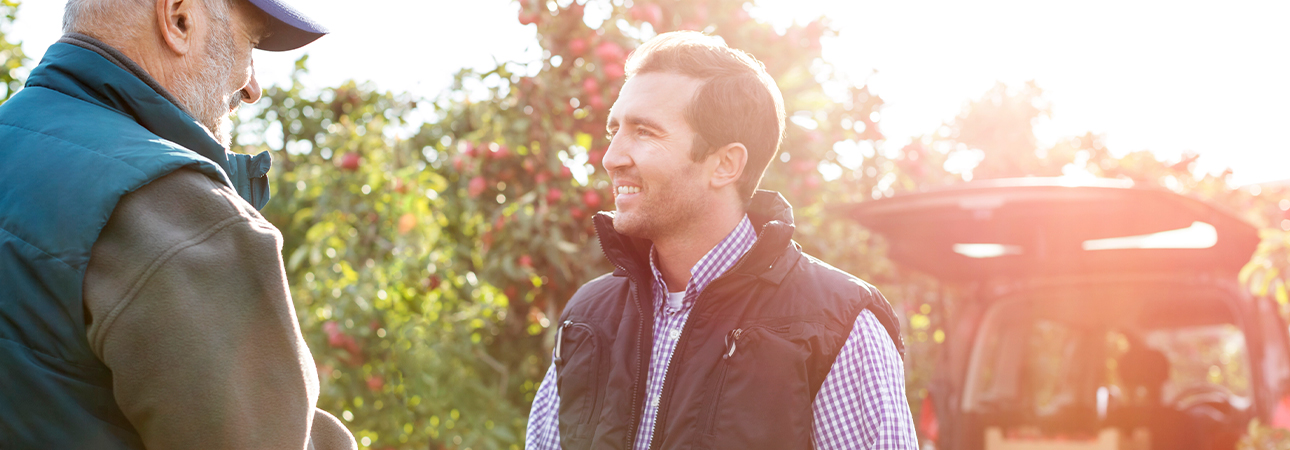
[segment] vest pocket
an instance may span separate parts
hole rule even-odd
[[[693,449],[737,448],[746,449],[774,448],[779,449],[810,448],[811,401],[807,378],[807,359],[812,349],[802,324],[778,326],[753,326],[733,329],[725,335],[725,347],[716,365],[700,418],[699,430],[702,436]]]
[[[559,409],[560,435],[564,441],[566,436],[575,439],[589,438],[595,427],[589,425],[594,417],[600,383],[601,349],[596,335],[590,325],[565,320],[558,329],[554,355],[557,372],[558,391],[560,402]]]

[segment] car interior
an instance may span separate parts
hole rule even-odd
[[[1105,288],[1016,296],[995,302],[981,320],[968,368],[961,403],[964,422],[973,435],[981,436],[983,450],[1066,448],[1120,449],[1232,449],[1253,412],[1252,372],[1246,340],[1233,306],[1220,295],[1206,291]]]

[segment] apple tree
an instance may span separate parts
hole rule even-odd
[[[12,42],[8,36],[9,28],[16,18],[20,3],[16,0],[0,0],[0,103],[8,99],[22,87],[25,76],[24,65],[30,60],[22,51],[21,42]]]

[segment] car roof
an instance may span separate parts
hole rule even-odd
[[[1159,188],[1140,187],[1127,180],[1092,179],[1077,182],[1063,178],[1020,178],[967,183],[936,191],[909,194],[855,204],[850,215],[866,227],[888,238],[890,259],[946,280],[967,281],[1001,277],[1018,278],[1108,273],[1161,272],[1220,272],[1235,275],[1249,260],[1260,240],[1257,228],[1211,204]]]

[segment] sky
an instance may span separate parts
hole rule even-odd
[[[1200,154],[1199,170],[1212,173],[1231,167],[1238,185],[1290,179],[1290,61],[1290,2],[1231,0],[1226,2],[1093,0],[1073,2],[1002,0],[955,1],[951,0],[759,0],[751,15],[781,26],[825,15],[838,30],[838,36],[824,42],[824,58],[853,80],[866,83],[886,101],[880,126],[891,145],[903,145],[912,136],[930,133],[1000,81],[1016,87],[1034,79],[1053,106],[1053,116],[1040,122],[1036,130],[1043,144],[1090,131],[1104,136],[1113,153],[1148,150],[1170,160],[1188,151]],[[280,53],[256,52],[257,74],[264,85],[287,82],[293,61],[307,52],[310,56],[308,87],[323,88],[350,79],[373,82],[378,88],[432,97],[448,86],[454,73],[463,67],[490,68],[497,62],[530,62],[539,58],[535,27],[518,24],[516,4],[507,0],[364,0],[358,8],[353,0],[298,0],[292,3],[334,32],[302,50]],[[25,0],[10,33],[37,60],[59,36],[63,0]]]

